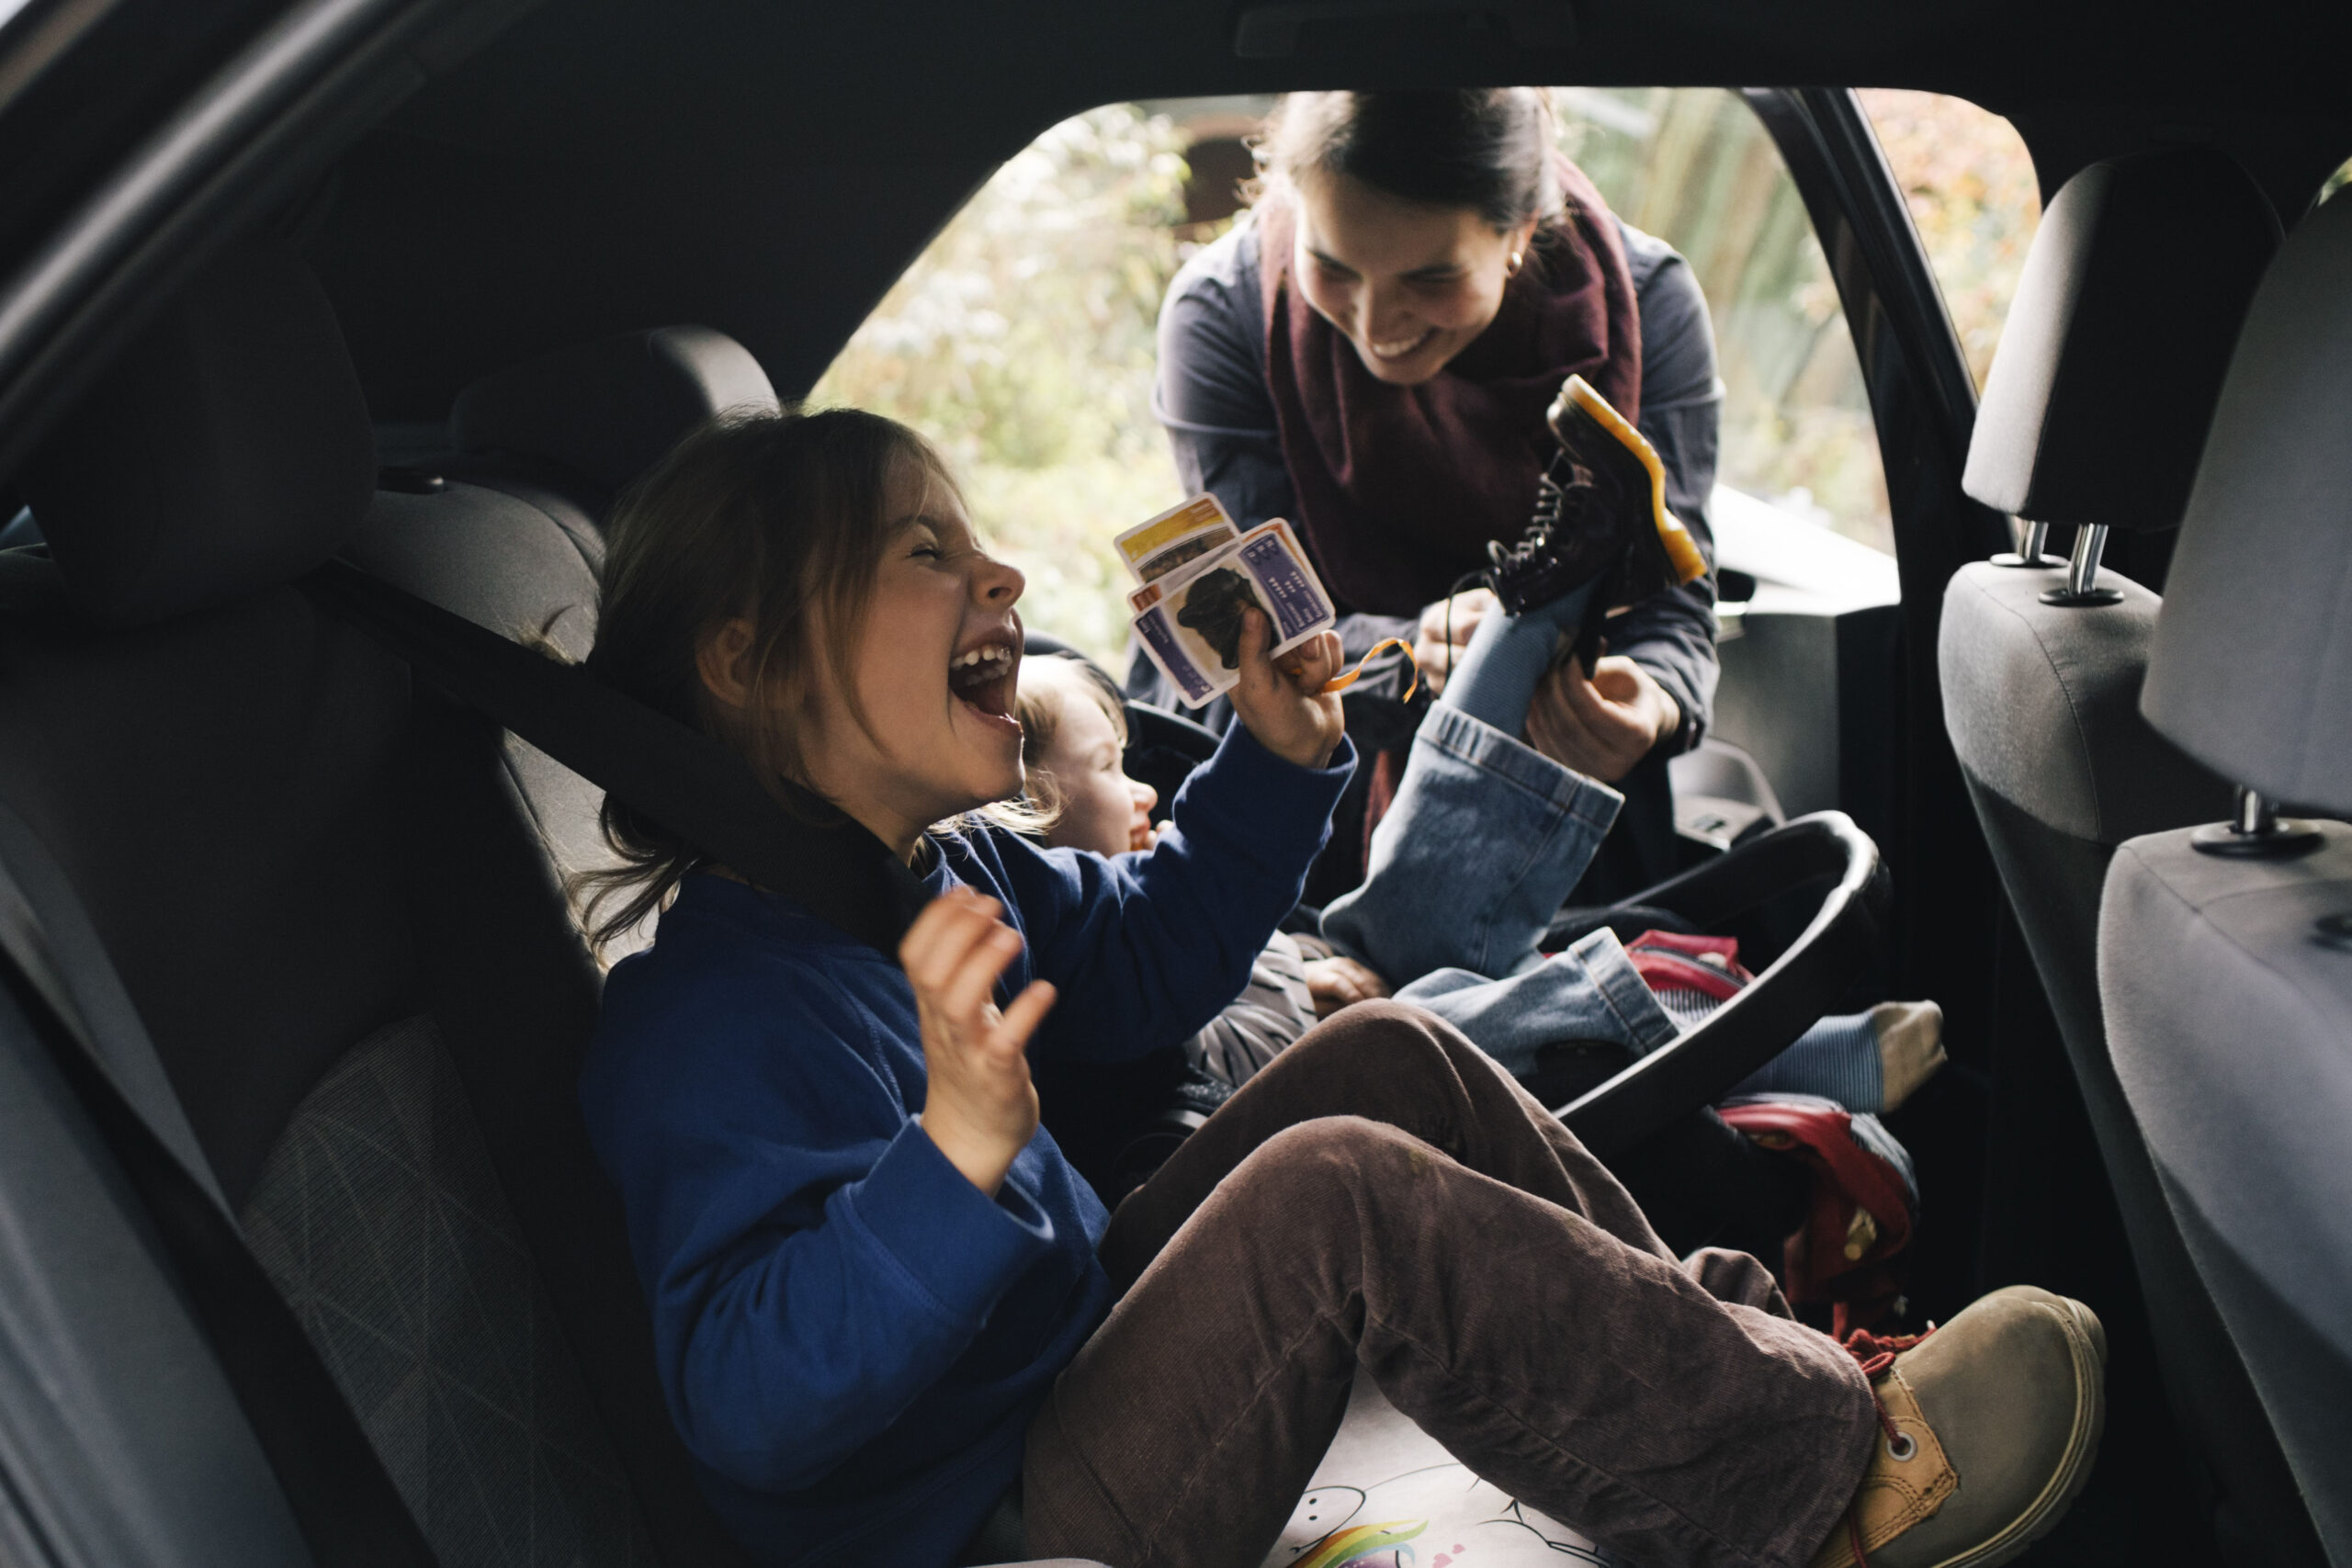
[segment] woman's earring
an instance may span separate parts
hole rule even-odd
[[[1521,269],[1525,253],[1514,251],[1510,256],[1507,264],[1506,277],[1515,277]]]

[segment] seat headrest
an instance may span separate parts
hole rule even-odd
[[[2090,165],[2064,185],[2040,222],[2004,327],[1974,426],[1962,483],[1970,497],[2033,522],[2159,532],[2178,525],[2233,344],[2265,266],[2278,247],[2279,225],[2269,203],[2249,176],[2223,154],[2182,150]]]
[[[2222,392],[2167,579],[2167,594],[2154,637],[2142,710],[2162,733],[2227,779],[2250,785],[2276,802],[2352,818],[2352,201],[2338,196],[2308,218],[2289,239],[2256,294]]]
[[[297,577],[334,555],[364,518],[375,489],[374,435],[363,395],[328,297],[288,243],[266,239],[241,242],[208,265],[74,407],[17,479],[76,604],[98,624],[119,626],[155,623]]]
[[[705,326],[681,325],[627,333],[556,353],[484,378],[461,391],[451,414],[451,436],[460,451],[513,454],[556,462],[615,493],[652,466],[696,425],[715,413],[747,404],[771,410],[777,403],[772,385],[755,358],[732,338]]]

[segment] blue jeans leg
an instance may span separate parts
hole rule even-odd
[[[1491,726],[1442,704],[1431,710],[1413,743],[1396,801],[1374,834],[1366,881],[1326,908],[1322,931],[1338,948],[1382,973],[1403,998],[1431,1008],[1515,1072],[1530,1068],[1537,1045],[1564,1039],[1614,1040],[1646,1053],[1678,1032],[1609,931],[1597,932],[1547,961],[1537,945],[1613,821],[1623,797],[1611,788],[1568,770]]]

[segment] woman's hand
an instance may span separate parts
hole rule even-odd
[[[1335,633],[1324,631],[1283,655],[1279,668],[1268,656],[1272,628],[1264,612],[1253,604],[1244,608],[1238,683],[1228,693],[1235,710],[1252,736],[1271,752],[1305,768],[1325,768],[1344,734],[1344,718],[1340,695],[1324,694],[1321,687],[1340,671],[1343,660],[1340,641]]]
[[[1318,1019],[1325,1018],[1352,1003],[1388,997],[1392,991],[1383,976],[1351,958],[1336,955],[1328,958],[1310,960],[1303,964],[1306,983]]]
[[[925,1108],[919,1119],[925,1133],[951,1163],[980,1190],[993,1198],[1012,1161],[1036,1133],[1040,1107],[1024,1053],[1029,1038],[1057,998],[1052,985],[1035,980],[1001,1013],[991,1001],[996,982],[1022,948],[1021,936],[1001,919],[1002,905],[960,886],[934,899],[915,920],[900,944],[899,955],[916,997],[928,1081]]]
[[[1611,784],[1622,779],[1659,743],[1680,728],[1679,705],[1637,663],[1629,658],[1611,656],[1597,660],[1590,680],[1574,658],[1550,671],[1538,689],[1526,720],[1526,739],[1543,755],[1590,778]]]
[[[1482,619],[1498,604],[1491,590],[1477,587],[1425,607],[1421,615],[1414,650],[1421,680],[1432,696],[1442,691],[1453,662],[1457,661]]]

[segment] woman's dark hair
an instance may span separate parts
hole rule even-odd
[[[912,429],[854,409],[808,412],[742,410],[721,414],[693,433],[620,499],[609,527],[595,644],[585,664],[604,683],[734,747],[771,779],[808,784],[792,725],[746,720],[745,716],[804,712],[820,680],[844,693],[854,719],[864,726],[849,669],[888,531],[892,481],[909,469],[952,491],[956,483],[937,451]],[[609,795],[602,810],[602,830],[622,864],[572,880],[592,940],[599,950],[662,906],[683,877],[706,861],[705,852]],[[752,624],[751,704],[741,712],[717,702],[703,683],[697,660],[705,645],[731,619]]]
[[[1560,212],[1563,197],[1555,166],[1555,124],[1548,96],[1542,88],[1519,87],[1457,91],[1316,92],[1289,94],[1254,149],[1260,164],[1270,175],[1294,183],[1341,174],[1401,199],[1435,206],[1470,209],[1499,233],[1536,218],[1548,225]]]

